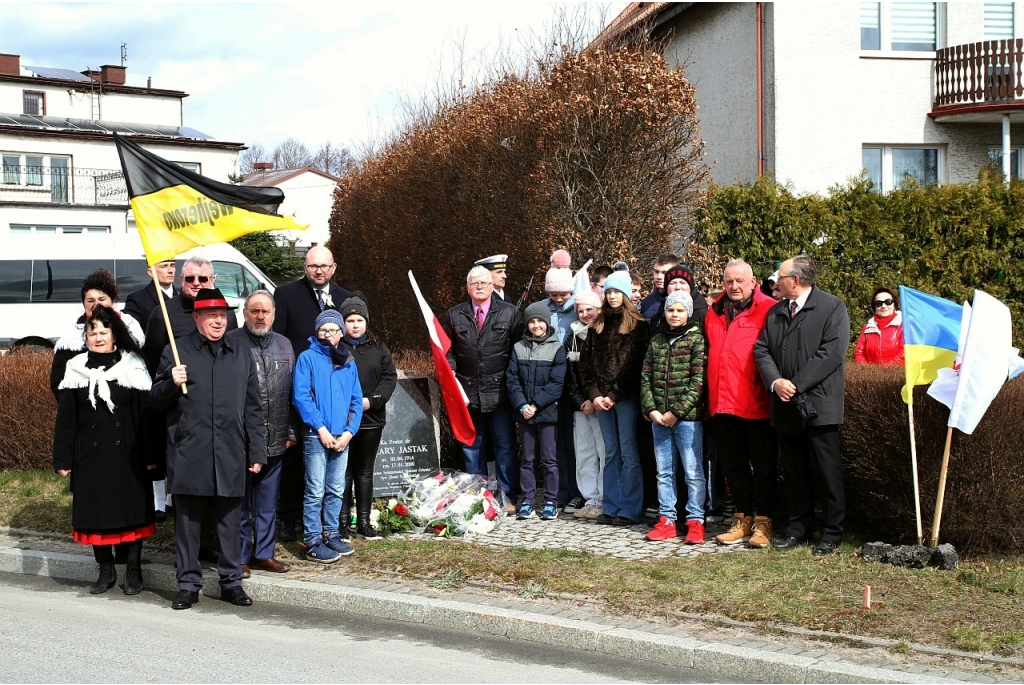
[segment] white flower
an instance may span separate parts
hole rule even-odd
[[[376,522],[379,520],[381,513],[379,509],[373,509],[370,513],[370,520],[371,524],[375,526]]]
[[[482,534],[490,533],[495,528],[495,521],[489,521],[481,512],[473,517],[466,525],[466,531],[471,533]]]
[[[393,498],[391,498],[388,502],[388,508],[390,511],[394,511],[398,503],[397,499]]]
[[[477,502],[481,500],[480,496],[464,493],[458,496],[450,506],[450,510],[454,513],[463,514],[469,511]]]
[[[332,295],[328,294],[325,301],[327,307],[333,307],[334,305]]]

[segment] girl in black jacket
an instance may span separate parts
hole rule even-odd
[[[345,491],[340,519],[340,533],[343,540],[350,537],[351,511],[353,492],[356,500],[357,520],[356,533],[368,539],[381,537],[370,524],[370,513],[373,495],[373,470],[386,418],[386,406],[397,385],[397,373],[390,351],[384,343],[367,330],[368,310],[366,303],[357,294],[345,300],[340,309],[346,330],[343,340],[349,346],[358,371],[360,385],[363,391],[363,416],[358,430],[350,442]]]

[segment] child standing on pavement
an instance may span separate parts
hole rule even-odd
[[[530,304],[525,311],[526,327],[522,340],[514,344],[506,377],[509,400],[519,415],[521,454],[520,481],[522,501],[517,518],[521,520],[533,518],[536,493],[536,479],[535,462],[539,450],[544,477],[544,505],[541,516],[542,520],[553,520],[558,516],[557,502],[559,478],[556,451],[558,415],[557,400],[561,398],[566,370],[565,351],[558,339],[556,330],[550,324],[550,313],[545,302]]]
[[[574,442],[576,457],[576,477],[578,486],[586,504],[572,513],[575,518],[592,520],[603,514],[603,476],[605,461],[605,451],[603,438],[593,402],[586,396],[580,373],[580,355],[589,332],[589,326],[596,318],[601,308],[601,299],[594,293],[588,290],[579,292],[574,298],[578,320],[571,324],[571,333],[565,341],[567,359],[566,390],[574,409]]]
[[[677,290],[666,297],[661,329],[652,339],[644,361],[641,380],[641,402],[643,415],[652,422],[656,463],[659,506],[659,520],[645,538],[652,541],[660,541],[676,537],[676,470],[680,463],[684,471],[687,490],[685,544],[700,544],[704,542],[704,511],[705,493],[702,463],[703,456],[701,419],[704,412],[704,395],[706,355],[704,335],[698,322],[689,320],[693,310],[692,297],[687,293]]]

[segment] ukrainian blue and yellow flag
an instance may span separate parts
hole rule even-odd
[[[963,307],[951,301],[900,285],[899,290],[903,323],[906,383],[902,391],[903,401],[909,405],[913,403],[913,386],[930,384],[937,376],[938,369],[954,367],[958,350]]]
[[[284,199],[284,193],[278,188],[233,185],[216,181],[185,169],[146,150],[115,133],[114,140],[121,162],[130,201],[149,265],[173,259],[178,255],[196,246],[229,241],[255,231],[294,229],[304,230],[309,227],[297,223],[292,217],[277,215],[278,208]]]

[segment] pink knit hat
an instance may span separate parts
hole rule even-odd
[[[556,292],[572,292],[574,285],[572,272],[569,267],[571,263],[571,256],[566,250],[558,249],[550,257],[551,267],[548,271],[545,278],[545,292],[551,293]]]
[[[590,290],[586,290],[575,294],[573,299],[576,305],[585,305],[592,306],[599,309],[602,305],[601,299],[597,294]]]

